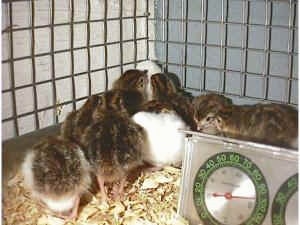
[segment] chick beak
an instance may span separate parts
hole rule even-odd
[[[145,74],[144,76],[144,80],[145,84],[148,84],[149,83],[149,79],[148,74]]]

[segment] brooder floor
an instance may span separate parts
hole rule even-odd
[[[21,175],[19,174],[8,182],[8,187],[4,196],[3,203],[3,224],[8,225],[101,225],[187,225],[188,223],[181,217],[176,214],[180,183],[180,176],[181,170],[173,167],[165,167],[163,170],[154,172],[141,172],[136,179],[126,185],[124,197],[122,201],[114,201],[110,200],[107,203],[101,202],[100,193],[92,191],[84,196],[81,200],[79,215],[76,221],[65,221],[59,218],[53,216],[39,205],[30,197],[30,193],[24,189]]]

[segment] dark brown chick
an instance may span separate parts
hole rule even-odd
[[[90,168],[89,164],[85,158],[84,154],[80,147],[70,142],[57,137],[48,137],[33,146],[32,150],[28,152],[22,165],[22,170],[24,177],[25,186],[32,192],[32,195],[44,204],[51,210],[55,212],[59,216],[65,218],[76,218],[81,194],[88,190],[90,183],[91,185],[90,172]]]

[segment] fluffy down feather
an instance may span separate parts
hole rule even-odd
[[[184,141],[185,135],[178,130],[181,129],[189,129],[188,127],[179,116],[172,112],[153,113],[147,112],[138,112],[131,118],[137,123],[143,127],[146,132],[148,144],[148,147],[143,150],[143,160],[155,166],[163,166],[170,165],[177,166],[181,165],[182,160],[184,152]]]

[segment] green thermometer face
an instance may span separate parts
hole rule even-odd
[[[268,210],[268,188],[264,177],[258,167],[248,158],[240,154],[233,152],[223,152],[210,157],[199,169],[196,175],[193,188],[194,203],[199,216],[204,224],[213,224],[238,225],[242,224],[249,225],[258,225],[262,223]]]
[[[275,225],[293,225],[298,224],[298,209],[297,205],[298,199],[297,193],[298,189],[298,174],[294,174],[296,175],[291,176],[287,181],[282,184],[275,196],[272,206],[272,224]]]

